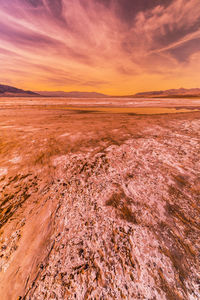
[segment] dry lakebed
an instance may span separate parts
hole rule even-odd
[[[32,299],[101,299],[196,300],[200,299],[200,132],[200,99],[109,99],[19,98],[0,98],[0,300]]]

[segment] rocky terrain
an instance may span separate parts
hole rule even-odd
[[[0,243],[0,299],[153,299],[196,300],[200,298],[199,254],[200,248],[200,207],[199,203],[200,191],[200,112],[150,115],[118,114],[83,111],[49,109],[45,106],[36,108],[23,106],[10,108],[5,106],[0,109]]]

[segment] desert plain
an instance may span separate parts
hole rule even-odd
[[[200,99],[102,99],[26,98],[0,98],[0,300],[33,299],[145,299],[196,300],[200,298],[200,150]]]

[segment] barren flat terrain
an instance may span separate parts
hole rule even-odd
[[[94,100],[88,99],[18,98],[0,98],[0,300],[31,299],[152,299],[196,300],[200,298],[200,164],[200,99],[102,99]]]

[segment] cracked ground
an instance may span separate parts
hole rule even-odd
[[[150,115],[119,114],[53,109],[42,107],[22,107],[6,108],[1,109],[0,128],[0,296],[1,300],[24,299],[150,299],[198,300],[200,296],[199,260],[200,256],[200,160],[200,112]]]

